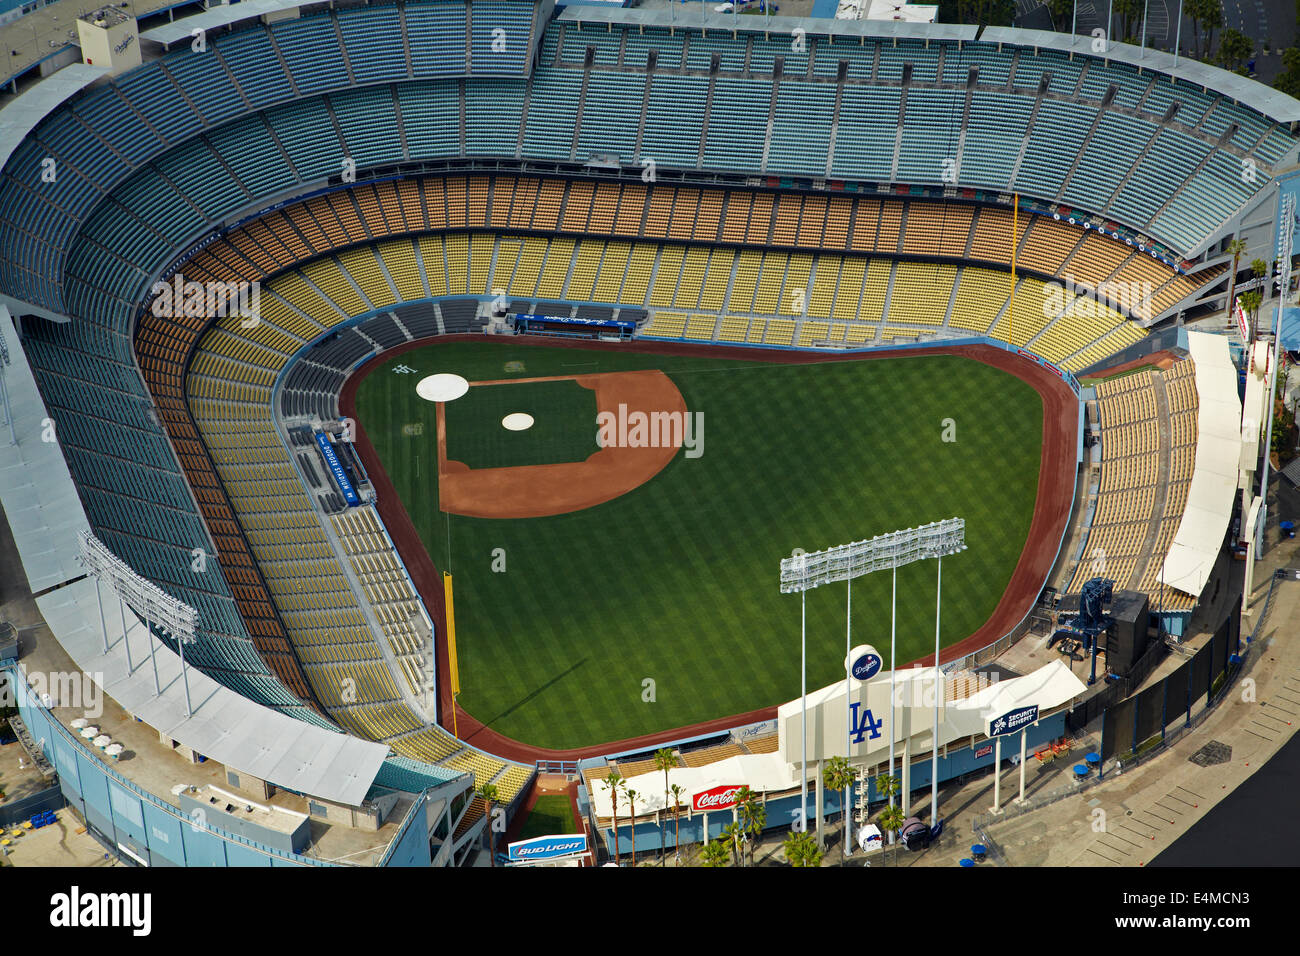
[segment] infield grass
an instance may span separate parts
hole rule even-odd
[[[993,612],[1022,551],[1034,509],[1041,450],[1042,404],[1035,390],[1017,378],[969,359],[941,355],[797,365],[740,362],[714,358],[524,346],[507,341],[435,344],[394,357],[371,372],[357,390],[357,414],[437,567],[453,572],[463,708],[502,734],[541,747],[574,748],[632,737],[779,704],[800,694],[800,597],[778,593],[778,562],[797,546],[809,551],[954,516],[965,517],[968,551],[943,561],[942,644],[969,637]],[[415,383],[426,374],[452,372],[477,380],[660,369],[676,383],[690,410],[705,414],[703,456],[678,456],[652,481],[613,501],[568,515],[523,520],[452,517],[437,509],[435,407],[415,396]],[[808,688],[843,677],[846,585],[818,588],[807,595]],[[897,659],[901,665],[934,649],[935,563],[930,560],[898,571]],[[890,574],[878,573],[853,583],[853,643],[874,643],[889,664]],[[487,413],[457,426],[501,430]],[[504,549],[506,571],[493,572],[494,549]],[[423,423],[420,436],[402,427]]]

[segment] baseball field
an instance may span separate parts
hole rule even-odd
[[[1044,437],[1044,401],[1032,385],[1005,371],[960,355],[940,354],[809,364],[557,347],[487,339],[429,344],[374,363],[355,387],[355,413],[364,440],[391,482],[434,566],[453,573],[462,710],[497,734],[534,747],[564,750],[652,734],[775,705],[799,695],[800,598],[778,593],[778,562],[797,547],[810,551],[952,516],[966,519],[968,551],[943,561],[942,644],[959,643],[989,621],[1018,565],[1034,515]],[[620,450],[598,439],[597,410],[654,406],[690,415],[693,448]],[[811,591],[807,598],[808,687],[819,687],[843,675],[846,586]],[[897,655],[900,665],[933,651],[935,619],[935,562],[925,562],[899,571]],[[853,641],[874,643],[888,659],[890,575],[881,572],[853,584]],[[459,373],[472,384],[464,398],[440,406],[417,397],[415,383],[431,373]],[[532,428],[508,432],[501,419],[512,412],[532,416]],[[637,435],[617,424],[612,433],[621,444],[636,445]],[[439,495],[456,489],[451,514]]]

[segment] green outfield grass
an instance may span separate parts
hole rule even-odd
[[[799,695],[800,598],[778,593],[779,561],[797,547],[810,551],[952,516],[966,518],[968,551],[943,561],[943,644],[955,643],[976,630],[992,613],[1020,555],[1032,518],[1041,450],[1042,406],[1036,393],[1021,380],[970,360],[943,355],[808,365],[784,365],[631,353],[525,347],[508,341],[434,344],[383,363],[360,384],[356,411],[436,565],[454,574],[463,707],[509,737],[544,747],[569,748],[628,738],[777,704]],[[476,519],[445,515],[437,506],[434,406],[416,397],[414,386],[423,375],[451,371],[475,380],[648,369],[669,373],[691,410],[705,413],[703,456],[688,460],[682,452],[651,482],[609,503],[568,515],[526,520]],[[819,588],[807,595],[809,688],[843,677],[846,585]],[[934,644],[935,562],[902,568],[898,575],[898,662],[924,655]],[[890,576],[881,572],[853,584],[853,641],[874,643],[888,659]],[[492,572],[495,548],[505,551],[506,572]],[[943,442],[944,419],[954,419],[956,441]],[[421,435],[405,434],[415,422],[425,425]]]

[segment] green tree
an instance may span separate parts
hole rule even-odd
[[[1121,26],[1119,34],[1123,41],[1127,42],[1140,34],[1140,29],[1143,13],[1143,0],[1114,0],[1114,13],[1118,16]]]
[[[475,792],[477,796],[485,801],[486,809],[487,828],[489,837],[490,866],[495,866],[495,830],[493,826],[493,811],[494,805],[498,798],[498,790],[493,784],[485,782],[478,787]]]
[[[1274,84],[1275,88],[1293,97],[1300,98],[1300,48],[1292,47],[1282,51],[1282,69]]]
[[[619,858],[618,815],[618,794],[623,781],[617,770],[612,770],[603,781],[609,790],[612,803],[612,817],[614,833],[614,841],[613,845],[615,862],[617,863]]]
[[[1056,32],[1064,33],[1065,27],[1073,23],[1074,0],[1048,0],[1048,9]]]
[[[850,837],[848,822],[850,789],[855,779],[855,775],[847,758],[842,756],[836,756],[827,761],[823,769],[823,783],[828,789],[842,791],[842,863],[845,861]]]
[[[1214,31],[1223,25],[1221,0],[1185,0],[1185,14],[1192,19],[1194,30],[1194,54],[1199,59],[1204,59],[1213,48]],[[1205,42],[1203,50],[1200,41],[1200,32],[1202,28],[1205,32]]]
[[[1258,310],[1262,302],[1262,293],[1260,289],[1252,289],[1242,294],[1241,298],[1242,306],[1250,320],[1248,334],[1252,340],[1256,326]]]
[[[787,835],[784,845],[785,856],[792,867],[817,867],[821,865],[823,854],[812,835],[805,831],[793,830]]]
[[[747,787],[742,787],[736,798],[737,816],[745,842],[749,849],[750,864],[753,865],[753,856],[757,842],[766,825],[767,818],[766,807],[755,793]]]
[[[668,776],[669,770],[680,765],[680,761],[676,753],[671,748],[659,748],[654,755],[654,759],[657,769],[662,770],[664,777],[664,811],[666,815],[668,803],[669,781]],[[663,837],[663,827],[661,824],[661,865],[664,865],[666,858],[666,841]]]
[[[631,864],[634,868],[636,864],[635,832],[636,822],[635,805],[635,801],[639,794],[634,790],[626,786],[626,781],[624,784],[624,794],[629,806],[629,817],[631,832]]]
[[[890,845],[896,844],[896,838],[906,819],[901,808],[897,806],[886,806],[879,814],[877,818],[877,824],[882,831],[890,835]],[[897,852],[896,847],[893,853]]]
[[[1247,249],[1247,245],[1243,239],[1235,238],[1228,243],[1226,251],[1233,256],[1233,265],[1227,307],[1227,317],[1230,324],[1232,320],[1232,310],[1235,299],[1235,290],[1240,259]]]
[[[1251,39],[1236,29],[1229,28],[1222,34],[1216,59],[1219,64],[1226,69],[1235,71],[1250,57],[1254,50],[1254,45]]]
[[[680,866],[680,818],[681,796],[685,792],[683,787],[677,784],[673,784],[670,788],[673,796],[673,807],[675,827],[675,838],[674,842],[675,858],[676,864]]]
[[[726,867],[728,852],[726,844],[720,840],[704,843],[702,850],[703,865],[710,868]]]
[[[730,847],[733,863],[737,866],[743,865],[743,858],[741,848],[741,841],[743,837],[743,829],[738,820],[724,826],[722,837]]]

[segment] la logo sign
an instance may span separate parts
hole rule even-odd
[[[863,682],[867,681],[874,677],[881,671],[883,660],[875,648],[869,645],[859,645],[852,650],[846,659],[845,666],[851,676],[856,680]]]

